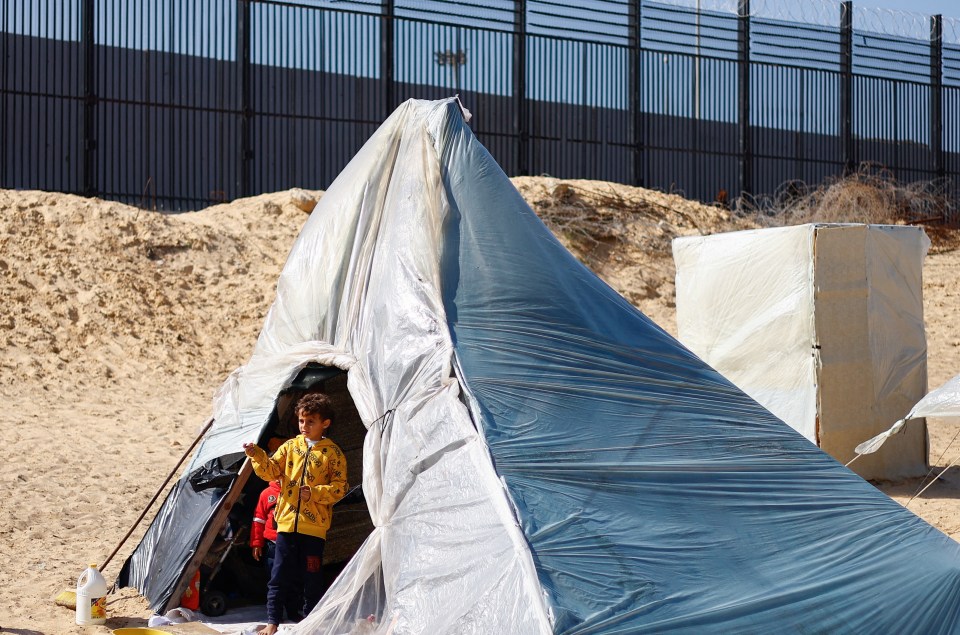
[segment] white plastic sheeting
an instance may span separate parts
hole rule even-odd
[[[875,452],[885,443],[887,439],[901,431],[909,420],[930,417],[960,417],[960,375],[956,375],[935,390],[929,393],[915,405],[907,415],[893,424],[891,428],[859,444],[855,449],[856,455],[869,454]]]
[[[346,633],[373,626],[366,618],[375,614],[379,628],[397,633],[439,633],[550,632],[551,626],[530,555],[484,444],[463,403],[459,384],[451,373],[452,347],[440,294],[440,228],[448,213],[434,143],[450,104],[409,101],[391,115],[324,194],[295,243],[279,280],[277,293],[250,361],[232,374],[215,399],[215,425],[192,461],[191,470],[213,457],[238,450],[243,442],[256,441],[280,391],[309,360],[349,370],[348,389],[363,420],[370,428],[365,439],[363,489],[375,529],[319,606],[297,629],[305,633]]]
[[[913,419],[931,417],[960,417],[960,375],[956,375],[935,390],[930,392],[913,407],[905,419]]]
[[[676,266],[677,326],[680,341],[779,418],[812,441],[816,442],[817,396],[817,359],[813,353],[816,342],[814,329],[813,232],[804,227],[789,227],[680,238],[672,242]]]

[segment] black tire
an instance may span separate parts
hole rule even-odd
[[[227,599],[224,593],[216,590],[208,590],[201,596],[200,609],[203,614],[212,617],[217,617],[223,615],[227,609]]]

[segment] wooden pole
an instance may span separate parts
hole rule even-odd
[[[101,572],[103,571],[145,516],[150,508],[160,495],[173,476],[175,475],[181,465],[187,457],[193,450],[213,424],[214,420],[211,416],[206,422],[201,431],[170,472],[140,515],[136,520],[133,525],[113,551],[99,568]]]

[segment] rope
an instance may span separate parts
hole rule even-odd
[[[389,409],[381,416],[375,420],[371,424],[371,428],[379,422],[384,419],[389,415],[395,412],[395,409]],[[384,430],[388,422],[386,422],[381,426],[380,430],[381,434]]]
[[[870,454],[876,452],[890,436],[902,433],[908,419],[904,418],[898,420],[889,430],[866,441],[857,446],[854,450],[856,456],[844,465],[848,467],[855,461],[865,454]],[[886,434],[880,444],[870,449],[866,449],[862,452],[857,449],[862,445],[873,441]]]
[[[958,458],[953,461],[946,467],[925,487],[912,497],[905,503],[904,507],[907,507],[914,499],[925,491],[935,483],[946,471],[952,467],[957,464],[958,460],[960,460],[960,455]]]
[[[935,468],[931,467],[926,474],[915,492],[907,502],[907,504],[922,493],[929,485],[924,486],[924,484],[933,472]],[[947,445],[936,461],[938,465],[945,455],[947,451],[957,439],[960,435],[960,429],[954,437]],[[934,478],[930,483],[931,484],[937,480],[950,466],[946,467],[941,474]]]

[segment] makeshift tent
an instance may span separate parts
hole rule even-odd
[[[676,266],[677,322],[680,341],[770,411],[842,463],[851,460],[856,445],[904,415],[926,390],[926,348],[922,296],[922,263],[930,243],[921,228],[883,225],[808,224],[674,239],[673,247]],[[897,448],[862,459],[852,468],[865,478],[892,479],[921,476],[927,472],[927,441],[925,424],[920,423],[907,432]]]
[[[436,102],[407,101],[388,118],[331,186],[302,230],[280,278],[276,297],[249,363],[234,372],[217,395],[214,426],[194,457],[189,473],[264,435],[279,392],[311,362],[346,370],[348,392],[367,428],[363,450],[363,490],[374,529],[297,633],[385,633],[882,632],[944,632],[960,630],[960,546],[830,458],[697,358],[574,259],[541,223],[467,126],[457,100]],[[148,580],[154,567],[175,571],[194,547],[205,523],[199,520],[173,538],[152,527],[151,545],[166,541],[165,555],[142,544],[130,562],[130,579]],[[167,588],[151,586],[150,601],[160,604],[177,577],[170,574]],[[205,502],[197,516],[212,517]]]

